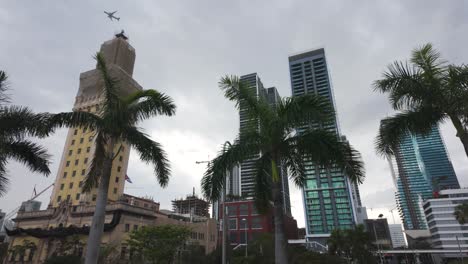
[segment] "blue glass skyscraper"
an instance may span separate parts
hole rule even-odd
[[[320,242],[325,243],[332,230],[337,228],[344,229],[348,229],[353,227],[355,223],[355,206],[353,201],[351,192],[355,186],[351,186],[347,178],[341,170],[335,167],[327,168],[321,168],[316,166],[310,162],[307,162],[306,171],[306,185],[303,190],[303,196],[305,215],[305,223],[307,235],[307,239]],[[299,96],[310,93],[319,95],[328,99],[334,108],[334,101],[324,48],[311,51],[289,57],[289,64],[292,92],[292,96]],[[321,124],[312,124],[311,128],[320,126],[337,134],[337,137],[341,137],[336,117],[332,122]],[[298,128],[298,132],[304,129]],[[357,188],[354,193],[358,193]]]
[[[401,142],[394,156],[389,157],[392,174],[397,189],[396,194],[396,201],[405,229],[409,230],[414,229],[427,229],[427,225],[422,207],[422,202],[427,199],[432,198],[440,189],[456,189],[460,187],[456,175],[437,126],[435,126],[429,134],[425,136],[412,134],[408,133]]]

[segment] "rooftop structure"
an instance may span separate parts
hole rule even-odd
[[[173,211],[178,214],[187,215],[198,216],[209,217],[209,202],[206,201],[198,197],[193,190],[193,194],[189,195],[187,195],[185,199],[180,199],[172,200]]]

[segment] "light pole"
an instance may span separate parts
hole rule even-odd
[[[246,218],[242,218],[241,221],[244,222],[245,236],[245,256],[247,259],[248,255],[248,242],[247,237],[248,239],[247,234],[247,220]]]

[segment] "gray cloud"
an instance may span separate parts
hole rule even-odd
[[[59,1],[48,5],[31,0],[5,2],[0,8],[0,31],[3,37],[0,43],[0,68],[10,73],[14,103],[30,106],[37,111],[67,111],[71,109],[78,86],[79,73],[94,68],[93,56],[102,42],[112,37],[113,33],[123,28],[129,33],[131,44],[138,50],[134,77],[143,87],[158,89],[172,96],[178,105],[177,115],[173,118],[156,118],[142,124],[143,128],[166,147],[173,165],[173,176],[167,189],[160,189],[153,178],[151,168],[142,163],[133,154],[128,172],[135,184],[127,184],[127,191],[136,195],[151,195],[166,208],[170,207],[170,200],[190,192],[193,185],[198,189],[204,167],[194,163],[213,156],[224,141],[233,139],[238,128],[238,117],[232,103],[225,100],[217,87],[218,78],[225,74],[242,74],[258,72],[266,86],[276,86],[284,97],[291,95],[287,59],[290,54],[317,47],[325,47],[327,54],[342,131],[362,154],[366,163],[367,179],[361,188],[364,203],[387,206],[393,199],[389,196],[376,196],[375,193],[391,193],[393,185],[386,161],[376,156],[372,145],[380,119],[391,112],[385,96],[372,92],[371,84],[393,60],[408,58],[411,49],[426,42],[433,42],[446,58],[458,63],[467,62],[468,58],[465,48],[468,19],[465,15],[466,1],[452,1],[450,5],[437,1],[393,1],[389,2],[309,1],[178,1],[156,2],[148,0],[136,1]],[[0,199],[0,208],[10,210],[28,197],[35,183],[42,188],[53,182],[54,175],[48,178],[32,174],[15,162],[9,165],[12,181],[10,193]],[[465,185],[468,168],[463,150],[448,123],[441,129],[460,181]],[[56,171],[64,142],[64,131],[42,141],[55,157],[51,168]],[[300,191],[292,187],[293,211],[300,225],[304,224]],[[101,11],[114,8],[122,18],[119,23],[109,21]],[[41,199],[48,203],[48,192]]]

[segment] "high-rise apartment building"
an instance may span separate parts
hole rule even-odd
[[[426,229],[428,228],[422,206],[422,202],[427,199],[431,198],[439,191],[445,189],[455,189],[459,188],[459,183],[439,131],[438,127],[434,127],[427,136],[408,134],[404,137],[394,156],[389,158],[392,174],[396,188],[396,200],[401,218],[403,222],[405,230],[418,229]]]
[[[326,168],[319,168],[307,160],[308,165],[306,171],[307,178],[306,185],[303,190],[303,195],[305,215],[305,223],[308,239],[325,243],[332,230],[337,228],[344,229],[352,228],[355,223],[354,205],[352,200],[351,187],[350,183],[343,171],[336,167]],[[292,96],[299,96],[307,94],[314,94],[322,96],[329,100],[334,108],[334,101],[332,88],[324,49],[318,49],[289,57],[289,66],[292,92]],[[321,124],[311,124],[310,128],[322,127],[336,133],[340,138],[340,132],[336,116],[332,122]],[[304,128],[298,128],[298,132],[304,131]]]
[[[94,204],[98,190],[96,189],[88,193],[81,192],[82,186],[93,158],[94,152],[94,143],[95,131],[77,127],[69,129],[64,148],[50,203],[54,207],[58,207],[62,201],[68,201],[73,205],[77,205],[81,203],[90,204]],[[140,85],[132,79],[133,70],[135,59],[135,51],[131,45],[123,38],[115,38],[102,44],[100,51],[108,65],[110,74],[118,77],[121,83],[119,93],[126,95],[142,89]],[[103,84],[100,78],[101,74],[97,68],[80,74],[80,84],[73,108],[73,111],[85,111],[99,114],[102,105],[103,95]],[[116,148],[116,153],[119,147],[118,156],[113,162],[112,171],[109,187],[108,196],[108,201],[115,201],[122,196],[124,189],[125,177],[127,169],[130,150],[127,144],[120,142]]]
[[[271,107],[274,107],[281,98],[276,88],[275,87],[265,88],[257,73],[253,73],[251,74],[240,76],[240,81],[246,83],[253,92],[257,98],[261,98],[269,103]],[[255,167],[256,159],[259,158],[259,154],[249,159],[242,162],[240,166],[240,195],[246,197],[254,197],[255,179],[255,175],[256,171]],[[291,215],[291,210],[288,179],[287,171],[285,166],[281,166],[280,170],[282,185],[283,202],[286,214]],[[250,117],[246,109],[241,102],[241,105],[239,113],[240,117],[240,131],[256,126],[259,129],[257,120]]]

